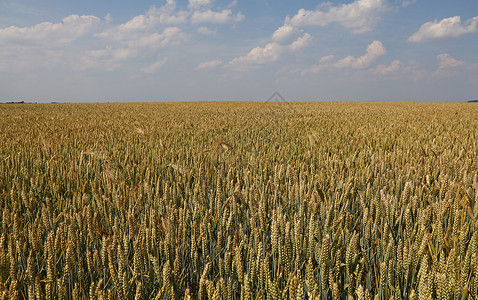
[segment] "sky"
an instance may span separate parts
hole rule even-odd
[[[52,102],[217,101],[265,101],[277,90],[287,101],[441,101],[454,102],[478,99],[478,0],[359,0],[329,1],[237,0],[107,0],[97,1],[43,0],[0,0],[0,101]]]

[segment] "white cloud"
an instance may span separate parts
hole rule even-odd
[[[280,27],[274,32],[272,36],[272,40],[275,42],[282,43],[289,43],[301,33],[302,31],[300,30],[296,27],[289,24],[284,24],[284,25]]]
[[[438,67],[432,75],[439,77],[437,78],[450,77],[454,77],[466,74],[467,78],[472,82],[475,87],[476,85],[476,80],[471,79],[470,74],[476,74],[476,70],[478,70],[478,63],[469,61],[459,60],[454,58],[447,53],[444,53],[437,55]]]
[[[120,40],[137,38],[137,35],[149,31],[154,30],[158,24],[178,24],[187,22],[188,20],[189,13],[185,11],[175,11],[175,1],[170,0],[163,6],[158,8],[154,6],[144,13],[134,17],[125,23],[113,27],[97,35],[97,36],[113,40]]]
[[[473,72],[478,69],[478,63],[468,61],[460,60],[453,58],[450,54],[446,53],[441,54],[437,55],[438,65],[438,69],[437,67],[436,71],[432,74],[439,77],[451,77],[466,73]]]
[[[443,53],[438,55],[437,58],[439,62],[439,69],[450,69],[460,67],[465,65],[465,63],[464,61],[460,61],[452,57],[448,54],[447,53]]]
[[[327,69],[330,66],[326,63],[321,63],[317,64],[314,64],[311,66],[303,70],[302,69],[301,75],[304,76],[308,74],[315,74],[319,73],[323,70]]]
[[[214,0],[191,0],[189,8],[185,9],[177,8],[175,0],[166,0],[165,4],[158,7],[153,5],[142,14],[137,15],[122,23],[114,25],[112,15],[107,14],[103,20],[95,16],[85,15],[71,15],[66,17],[59,23],[45,22],[30,27],[22,27],[12,26],[0,29],[0,69],[11,69],[14,65],[16,70],[42,68],[46,66],[51,67],[55,66],[77,70],[85,70],[91,68],[102,68],[108,70],[114,70],[125,62],[138,57],[150,57],[160,48],[178,45],[189,39],[190,35],[183,31],[178,25],[169,24],[200,23],[215,23],[219,24],[242,21],[245,16],[230,9],[214,10]],[[196,32],[205,35],[215,35],[217,30],[202,26]],[[81,43],[70,44],[80,38],[84,38]],[[231,5],[235,4],[234,0]]]
[[[241,13],[234,14],[231,9],[225,9],[221,11],[214,11],[209,8],[204,9],[213,5],[214,0],[189,0],[189,10],[177,10],[175,0],[167,0],[166,4],[160,7],[153,6],[143,14],[137,15],[125,23],[112,27],[105,31],[97,35],[97,36],[114,40],[118,40],[135,37],[138,33],[150,30],[157,28],[158,24],[164,24],[168,25],[175,24],[181,24],[189,22],[194,23],[206,23],[221,24],[239,22],[244,19],[244,15]],[[211,34],[213,31],[206,32],[204,28],[198,31],[203,34]]]
[[[283,54],[295,52],[305,47],[309,44],[312,39],[312,35],[306,33],[301,37],[300,37],[289,45],[282,45],[278,43],[274,42],[269,43],[264,47],[257,47],[251,50],[247,55],[235,58],[227,64],[227,67],[237,70],[243,70],[259,66],[268,63],[277,61]]]
[[[190,14],[190,12],[182,10],[176,10],[176,2],[173,0],[167,0],[167,3],[163,6],[159,7],[153,6],[146,12],[155,18],[159,23],[164,24],[179,24],[188,22],[188,18]]]
[[[362,56],[356,58],[352,56],[348,56],[337,61],[333,62],[336,56],[332,55],[328,55],[321,58],[317,64],[314,64],[307,68],[300,73],[304,76],[308,74],[315,74],[320,72],[326,69],[331,69],[344,68],[349,67],[357,69],[362,69],[367,67],[374,61],[379,57],[384,55],[386,53],[386,49],[385,49],[380,41],[374,41],[368,45],[366,54]],[[385,65],[379,69],[386,68]]]
[[[315,26],[324,27],[332,23],[338,23],[346,28],[351,29],[353,33],[361,33],[371,31],[380,20],[382,14],[390,9],[386,0],[356,0],[349,4],[342,4],[338,6],[325,5],[328,9],[327,11],[323,11],[319,8],[312,11],[300,9],[297,14],[290,19],[288,17],[285,23],[296,27],[311,26]]]
[[[83,56],[81,65],[78,66],[78,69],[83,70],[94,68],[103,68],[108,71],[113,71],[117,69],[120,65],[120,63],[137,55],[139,50],[130,48],[123,47],[119,48],[115,48],[108,46],[103,49],[91,50],[86,52]]]
[[[126,46],[131,49],[136,49],[138,50],[148,48],[152,49],[156,49],[162,47],[173,45],[177,45],[189,38],[189,35],[185,33],[178,27],[167,27],[160,33],[155,32],[150,34],[146,32],[139,33],[135,36],[126,35],[124,36],[120,36],[116,35],[114,38],[119,45]]]
[[[379,64],[373,71],[374,74],[385,75],[398,72],[401,68],[402,70],[403,63],[399,60],[393,60],[390,65],[386,66],[388,65]]]
[[[462,25],[460,16],[455,16],[453,17],[445,18],[440,21],[434,20],[436,21],[424,23],[416,33],[409,37],[408,41],[417,43],[443,39],[448,38],[456,38],[469,33],[473,33],[478,31],[478,16],[466,20]]]
[[[402,7],[406,7],[410,5],[415,3],[417,1],[415,0],[403,0],[402,3]]]
[[[314,64],[309,67],[301,72],[301,75],[304,76],[311,73],[312,74],[316,74],[320,72],[325,69],[329,68],[330,66],[330,62],[336,57],[333,55],[329,55],[321,57],[318,64]]]
[[[310,42],[312,40],[312,36],[310,34],[306,33],[301,37],[300,37],[289,45],[288,48],[293,52],[295,52],[301,49],[306,47]]]
[[[386,53],[386,49],[385,49],[380,41],[373,41],[367,48],[367,53],[361,57],[355,58],[351,56],[346,57],[338,61],[334,66],[341,68],[345,67],[362,68],[369,66],[371,62],[375,61],[378,57],[382,56]]]
[[[269,44],[269,48],[273,49],[274,43],[288,43],[295,38],[302,32],[301,27],[312,26],[324,27],[336,22],[346,28],[350,29],[352,33],[363,33],[372,30],[381,19],[382,14],[392,9],[387,0],[355,0],[351,3],[334,6],[331,2],[326,2],[319,4],[315,10],[310,10],[300,9],[297,14],[291,18],[287,16],[283,26],[279,27],[272,35],[272,39],[273,43]],[[302,71],[303,75],[310,73],[317,73],[325,69],[333,67],[343,67],[364,68],[368,66],[372,61],[386,52],[381,42],[376,41],[369,45],[366,55],[357,58],[350,56],[344,58],[340,60],[333,65],[328,63],[335,58],[332,54],[322,58],[320,62]],[[288,47],[297,47],[301,48],[299,39]],[[256,48],[257,52],[260,50],[266,50],[267,48]],[[275,56],[270,55],[271,58]],[[274,53],[274,51],[269,52]]]
[[[142,53],[154,51],[160,48],[177,45],[188,39],[189,35],[185,33],[178,27],[167,27],[160,33],[141,33],[135,38],[128,35],[124,36],[121,40],[116,40],[116,45],[112,46],[110,45],[103,49],[89,51],[83,58],[85,64],[81,69],[86,69],[96,67],[104,67],[111,71],[118,67],[119,63],[137,56]],[[118,39],[118,35],[114,38]]]
[[[130,59],[148,51],[154,51],[162,47],[178,45],[189,38],[189,35],[182,31],[179,27],[173,26],[164,28],[161,33],[158,29],[160,24],[180,23],[187,22],[187,13],[183,11],[176,11],[176,4],[174,0],[167,0],[166,4],[158,8],[153,6],[143,14],[134,17],[125,23],[117,25],[96,35],[98,37],[104,38],[113,42],[104,49],[90,51],[84,56],[85,68],[104,66],[106,65],[109,70],[114,69],[121,62]]]
[[[112,22],[113,20],[113,19],[110,13],[107,13],[105,17],[105,21],[107,25],[108,24]]]
[[[211,60],[213,61],[208,61],[200,63],[197,67],[197,69],[209,69],[214,68],[222,64],[222,60]]]
[[[334,6],[329,1],[320,5],[314,10],[310,10],[300,9],[297,14],[291,18],[287,16],[283,25],[273,32],[271,42],[262,47],[257,47],[253,49],[246,55],[235,58],[224,67],[239,69],[245,69],[276,61],[285,53],[295,52],[307,46],[310,42],[312,38],[310,34],[306,33],[301,37],[297,38],[303,31],[300,27],[311,26],[315,26],[324,27],[332,23],[338,23],[344,27],[349,29],[354,33],[362,33],[372,30],[380,20],[383,13],[391,9],[386,0],[356,0],[351,3]],[[367,54],[357,58],[350,56],[336,62],[335,67],[342,67],[365,68],[378,57],[385,54],[386,51],[381,42],[375,41],[367,47]],[[329,56],[324,58],[319,64],[312,65],[305,73],[310,72],[316,73],[331,66],[328,62],[334,59],[334,56]]]
[[[119,32],[126,31],[138,31],[150,29],[155,25],[158,21],[154,16],[148,13],[149,14],[143,15],[143,14],[133,17],[132,19],[125,23],[118,26],[118,30]]]
[[[209,9],[204,11],[196,11],[192,14],[191,19],[191,23],[206,23],[221,24],[239,22],[243,20],[245,16],[241,13],[233,14],[231,9],[225,9],[219,12],[213,11]]]
[[[233,7],[237,5],[237,0],[233,0],[227,7],[229,8]]]
[[[116,26],[100,33],[95,36],[105,38],[112,40],[122,40],[134,36],[137,32],[146,30],[152,28],[154,24],[152,18],[145,15],[138,15],[133,18],[127,22]]]
[[[30,71],[38,69],[42,70],[68,67],[76,69],[81,61],[82,51],[89,46],[79,43],[74,43],[79,39],[87,36],[102,26],[103,22],[98,17],[89,15],[71,15],[64,18],[59,23],[43,22],[30,27],[22,27],[12,26],[5,28],[0,28],[0,70],[5,70],[9,72],[17,72]]]
[[[213,4],[214,0],[189,0],[189,4],[188,7],[193,9],[197,9],[201,7],[207,6],[211,6]]]
[[[69,43],[81,37],[97,28],[101,22],[99,18],[95,16],[87,15],[80,16],[78,15],[71,15],[64,18],[61,23],[57,23],[43,22],[31,27],[20,27],[12,26],[0,29],[0,44],[9,44],[13,42],[29,42],[39,44],[48,47]]]
[[[169,59],[165,58],[159,61],[155,62],[149,66],[145,68],[141,69],[141,72],[145,74],[151,74],[156,72],[161,69],[163,65],[167,62],[167,60]]]
[[[158,26],[162,24],[181,24],[190,22],[193,23],[205,23],[222,24],[243,21],[244,15],[240,13],[234,14],[231,9],[225,9],[221,11],[214,11],[207,7],[212,6],[215,0],[189,0],[189,10],[179,10],[177,9],[175,0],[167,0],[166,4],[160,7],[153,6],[144,13],[136,16],[124,23],[112,27],[96,35],[96,36],[111,40],[122,41],[126,40],[137,39],[146,34],[146,32],[157,31]],[[217,31],[201,26],[198,30],[199,33],[207,35],[214,35]],[[108,17],[109,21],[112,18]]]
[[[333,55],[326,55],[328,56],[323,56],[320,60],[321,64],[322,63],[328,62],[334,59],[336,57]]]
[[[115,49],[111,47],[106,47],[105,49],[93,50],[92,49],[89,53],[91,57],[92,58],[100,60],[108,59],[112,59],[116,61],[123,60],[129,58],[133,56],[137,53],[137,51],[133,49],[123,48]]]
[[[127,43],[131,47],[147,48],[148,47],[155,49],[162,47],[173,45],[177,45],[184,41],[188,39],[189,36],[185,33],[178,27],[166,27],[162,33],[155,33],[140,38],[136,40],[132,40]]]
[[[205,35],[216,35],[217,31],[217,29],[213,29],[215,30],[209,28],[205,26],[202,26],[197,29],[198,33]]]
[[[277,43],[271,42],[273,43],[269,43],[264,47],[257,47],[251,50],[247,55],[236,58],[231,61],[228,65],[235,66],[233,65],[254,64],[259,64],[257,65],[263,64],[267,62],[272,62],[277,60],[282,52],[284,51],[284,47]]]

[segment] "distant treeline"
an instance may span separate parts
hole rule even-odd
[[[6,104],[23,104],[26,102],[22,101],[11,101],[7,102],[3,102]]]
[[[478,98],[477,100],[470,100],[467,102],[478,102]]]

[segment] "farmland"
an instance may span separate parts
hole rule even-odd
[[[451,104],[421,103],[226,103],[57,104],[0,104],[0,299],[349,299],[478,299],[478,106],[471,103]]]

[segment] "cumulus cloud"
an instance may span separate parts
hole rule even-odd
[[[336,57],[333,55],[326,55],[328,56],[324,56],[320,58],[320,62],[323,63],[329,62],[330,61],[334,59]]]
[[[214,68],[222,64],[222,60],[211,60],[213,61],[208,61],[200,63],[197,67],[197,69],[209,69]]]
[[[300,37],[289,45],[288,48],[290,51],[295,52],[301,49],[306,47],[310,42],[312,40],[312,36],[310,34],[306,33],[301,37]]]
[[[319,59],[319,63],[314,64],[307,68],[301,71],[301,75],[304,76],[308,74],[315,74],[319,73],[324,70],[333,67],[333,63],[331,62],[335,59],[335,55],[326,55],[328,56],[324,56]]]
[[[143,14],[136,16],[127,22],[123,24],[121,24],[101,33],[97,36],[113,39],[122,39],[125,35],[129,34],[133,34],[139,31],[142,31],[150,29],[157,23],[157,20],[152,16],[148,14]]]
[[[329,67],[328,64],[324,63],[320,63],[318,64],[314,64],[307,68],[303,70],[302,69],[301,75],[304,76],[305,76],[309,74],[315,74],[319,73],[323,70],[327,69]]]
[[[263,48],[255,48],[259,52],[268,48],[279,48],[273,43],[282,44],[289,43],[303,32],[302,27],[324,27],[334,23],[337,23],[346,28],[350,29],[352,33],[356,34],[371,31],[381,19],[382,15],[386,12],[392,9],[387,0],[356,0],[347,4],[334,5],[330,2],[325,2],[317,6],[315,10],[300,9],[292,18],[287,16],[283,25],[278,28],[272,35],[272,43]],[[346,67],[363,68],[368,66],[377,57],[386,53],[380,41],[376,41],[369,46],[366,55],[357,58],[350,56],[344,58],[335,63],[335,67]],[[332,67],[328,62],[334,59],[333,55],[322,58],[320,62],[302,71],[303,75],[310,73],[317,73],[324,69]],[[289,47],[300,46],[300,41],[298,40]],[[268,57],[275,57],[271,55]],[[268,51],[274,53],[274,51]]]
[[[439,69],[450,69],[460,67],[465,65],[465,62],[463,61],[458,60],[452,57],[448,54],[447,53],[443,53],[438,55],[437,58],[439,62]]]
[[[113,40],[115,39],[120,40],[129,37],[134,38],[138,33],[155,29],[159,24],[166,25],[181,24],[189,22],[194,23],[208,23],[221,24],[239,22],[244,19],[244,15],[240,13],[234,14],[231,9],[225,9],[221,11],[214,11],[209,8],[204,9],[213,5],[214,0],[189,0],[189,10],[183,10],[177,9],[175,0],[167,0],[166,4],[159,7],[153,6],[144,13],[136,16],[124,23],[112,27],[96,35]],[[203,27],[200,33],[206,34]],[[210,34],[213,32],[207,32]]]
[[[443,39],[450,38],[456,38],[469,33],[473,33],[478,31],[478,16],[466,20],[462,25],[460,16],[455,16],[453,17],[445,18],[440,21],[435,20],[431,22],[424,23],[416,33],[409,37],[408,41],[417,43]]]
[[[107,48],[88,51],[84,57],[85,64],[84,68],[99,67],[105,67],[111,70],[117,67],[121,62],[146,53],[155,51],[160,48],[178,45],[189,39],[190,36],[177,26],[168,26],[171,24],[178,24],[189,22],[191,12],[177,9],[175,0],[167,0],[165,5],[160,7],[152,6],[143,14],[135,16],[126,22],[110,27],[94,36],[108,40],[108,44]]]
[[[314,26],[324,27],[332,23],[338,23],[346,28],[351,29],[352,33],[361,33],[371,31],[380,20],[382,14],[390,9],[386,0],[355,0],[354,2],[347,4],[343,4],[336,6],[327,5],[328,10],[324,11],[319,8],[315,10],[310,10],[300,9],[296,15],[291,18],[287,18],[285,23],[295,27]]]
[[[110,24],[113,20],[113,18],[110,13],[107,13],[105,17],[105,22],[106,24]]]
[[[120,62],[124,61],[133,57],[138,54],[138,50],[124,47],[119,48],[115,48],[108,46],[103,49],[97,49],[88,51],[83,55],[82,60],[82,64],[78,68],[82,70],[101,67],[108,71],[112,71],[116,69],[120,66]]]
[[[108,70],[114,70],[127,61],[140,57],[144,58],[153,57],[160,48],[178,45],[189,39],[190,35],[179,27],[186,23],[205,23],[220,24],[238,22],[244,20],[244,15],[233,11],[235,1],[217,11],[214,5],[214,0],[189,0],[188,8],[182,8],[176,5],[176,0],[166,0],[163,6],[152,6],[143,13],[135,16],[122,23],[114,23],[111,15],[107,14],[103,20],[95,16],[89,15],[71,15],[56,23],[52,22],[43,22],[30,27],[24,27],[12,26],[0,29],[0,69],[5,70],[35,69],[55,66],[79,70],[85,70],[91,68],[98,68]],[[212,29],[205,26],[196,26],[197,33],[204,35],[216,35],[217,28]],[[72,43],[81,38],[81,43]],[[154,66],[160,66],[158,61]]]
[[[5,70],[9,72],[21,72],[26,70],[30,70],[61,67],[67,65],[76,69],[81,57],[81,53],[85,47],[83,44],[75,43],[78,39],[87,36],[93,32],[98,30],[104,23],[98,17],[89,15],[69,15],[57,23],[47,22],[43,22],[30,27],[22,27],[12,26],[5,28],[0,28],[0,70]]]
[[[102,32],[96,35],[99,37],[107,38],[113,40],[119,40],[131,38],[136,38],[139,33],[155,29],[158,24],[178,24],[187,22],[188,20],[189,13],[185,11],[175,11],[175,1],[170,0],[163,6],[158,8],[154,6],[144,13],[134,17],[125,23],[117,25]]]
[[[379,64],[373,71],[374,74],[382,75],[386,75],[398,72],[401,68],[402,70],[403,63],[399,60],[393,60],[390,65]]]
[[[284,24],[284,25],[280,27],[273,33],[272,38],[273,41],[279,43],[289,43],[301,33],[302,31],[300,30],[296,27],[289,24]]]
[[[71,15],[64,18],[61,23],[43,22],[31,27],[20,27],[12,26],[0,29],[0,44],[4,44],[18,42],[27,42],[39,44],[43,46],[54,46],[69,43],[81,37],[97,28],[100,25],[101,21],[97,16],[85,15],[81,16],[77,15]]]
[[[432,74],[439,77],[450,77],[469,72],[475,72],[478,68],[478,63],[469,61],[460,60],[453,57],[447,53],[437,54],[438,66],[437,70]]]
[[[410,5],[415,3],[417,1],[415,0],[403,0],[402,3],[402,7],[406,7]]]
[[[304,76],[308,74],[315,74],[327,69],[337,69],[344,68],[348,67],[358,69],[362,69],[367,67],[379,57],[384,55],[386,53],[386,49],[385,49],[380,41],[374,41],[368,45],[366,54],[357,58],[352,56],[348,56],[339,60],[334,62],[335,56],[331,55],[324,56],[320,58],[319,63],[314,64],[307,68],[300,73]],[[378,69],[383,70],[390,68],[387,70],[391,71],[391,68],[396,67],[396,62],[392,63],[393,67],[389,66],[382,66]]]
[[[257,47],[251,50],[247,55],[235,58],[229,64],[230,66],[249,65],[255,64],[258,65],[266,63],[275,61],[278,59],[284,48],[280,44],[276,43],[269,43],[264,47]]]
[[[147,51],[153,51],[164,47],[177,45],[188,39],[189,35],[185,33],[178,27],[167,27],[160,33],[145,33],[135,38],[131,38],[128,34],[121,39],[115,37],[117,44],[113,46],[110,45],[103,49],[93,50],[87,52],[83,59],[85,63],[83,69],[101,66],[105,67],[109,70],[114,70],[120,62],[127,60]]]
[[[217,29],[213,29],[215,30],[209,28],[205,26],[202,26],[197,29],[198,33],[205,35],[211,35],[209,36],[216,35],[217,31]]]
[[[143,14],[138,15],[132,18],[125,23],[110,27],[102,32],[96,34],[96,37],[102,38],[108,40],[110,44],[106,48],[102,49],[89,51],[85,57],[85,65],[89,67],[100,66],[107,63],[111,66],[116,66],[120,61],[129,59],[149,51],[153,51],[159,48],[177,45],[189,39],[190,35],[186,33],[180,28],[176,26],[170,26],[160,30],[165,25],[188,23],[206,23],[221,24],[241,21],[245,17],[240,13],[234,14],[231,9],[225,9],[221,11],[215,11],[210,8],[214,5],[214,0],[189,0],[188,10],[182,10],[177,8],[175,0],[167,0],[165,5],[158,7],[152,6]],[[217,29],[214,30],[204,26],[197,28],[198,33],[205,35],[215,35]]]
[[[189,4],[188,7],[193,9],[197,9],[201,7],[207,6],[211,6],[214,1],[215,0],[189,0]]]
[[[233,7],[237,5],[237,0],[233,0],[227,7],[229,8]]]
[[[151,15],[156,21],[162,24],[177,24],[186,23],[190,14],[188,11],[182,10],[176,10],[176,2],[173,0],[167,0],[167,3],[163,6],[159,7],[153,6],[147,11],[147,14]]]
[[[221,24],[238,22],[242,21],[245,17],[242,13],[233,14],[231,9],[225,9],[219,12],[208,9],[203,11],[194,11],[191,17],[191,23],[204,23]]]
[[[188,39],[189,35],[183,32],[180,28],[176,27],[166,27],[162,33],[154,33],[150,35],[146,36],[142,38],[137,41],[130,41],[129,44],[132,45],[137,45],[140,47],[151,47],[155,48],[168,46],[173,45],[177,45]]]
[[[364,55],[357,58],[350,56],[344,58],[338,61],[335,66],[340,68],[347,67],[360,68],[364,68],[369,66],[371,62],[375,61],[378,57],[382,56],[386,53],[386,49],[385,49],[380,41],[373,41],[367,48],[367,53]]]
[[[167,62],[168,59],[166,58],[162,59],[162,60],[155,62],[147,67],[141,69],[141,72],[145,74],[151,74],[156,72],[161,69],[163,65]]]
[[[386,12],[392,9],[389,5],[387,0],[356,0],[348,4],[334,5],[329,2],[320,5],[314,10],[300,9],[297,14],[292,17],[287,16],[283,25],[274,31],[271,37],[271,41],[263,47],[257,47],[253,49],[246,55],[235,58],[227,64],[227,67],[237,67],[241,68],[261,65],[270,62],[277,61],[282,54],[289,52],[294,52],[307,46],[310,42],[311,38],[310,34],[306,33],[301,37],[297,38],[303,33],[302,27],[315,26],[324,27],[333,23],[337,23],[346,28],[350,29],[352,33],[363,33],[372,30],[381,19],[382,15]],[[350,56],[337,61],[335,67],[342,67],[365,68],[378,57],[385,54],[386,51],[381,42],[375,41],[369,46],[365,55],[357,58]],[[309,71],[316,72],[331,66],[324,66],[324,61],[314,65]],[[334,56],[329,56],[328,59],[332,60]]]
[[[269,43],[264,47],[257,47],[253,49],[246,55],[235,58],[227,64],[227,67],[237,70],[243,70],[259,66],[268,63],[277,61],[281,56],[287,53],[295,52],[305,47],[309,44],[312,39],[312,35],[306,33],[301,37],[296,40],[290,44],[286,45],[282,45],[276,42]]]
[[[134,37],[129,35],[119,36],[115,36],[114,38],[119,44],[127,47],[133,49],[141,49],[148,48],[155,49],[166,46],[171,45],[177,45],[189,38],[189,35],[185,33],[178,27],[167,27],[160,33],[156,32],[152,33],[143,32]]]
[[[331,67],[331,62],[335,59],[335,55],[328,55],[320,58],[319,63],[311,65],[311,66],[303,70],[302,69],[301,75],[304,76],[308,74],[316,74],[326,69]]]

